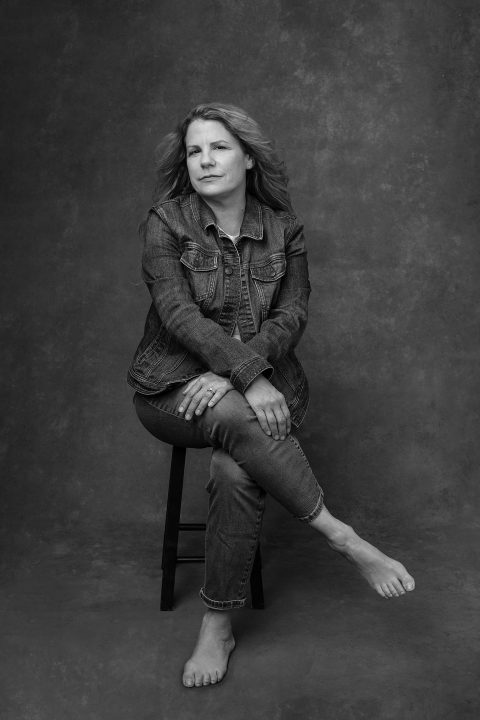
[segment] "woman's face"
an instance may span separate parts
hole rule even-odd
[[[253,166],[253,161],[244,151],[240,143],[226,128],[220,121],[197,119],[192,121],[188,127],[185,139],[187,167],[192,186],[196,192],[207,200],[235,200],[244,197],[246,185],[246,170]]]

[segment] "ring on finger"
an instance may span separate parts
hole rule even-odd
[[[212,393],[214,392],[214,389],[212,387],[208,387],[210,388],[207,388],[207,392]]]

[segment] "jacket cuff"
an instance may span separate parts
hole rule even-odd
[[[236,390],[244,394],[248,387],[253,381],[257,377],[262,374],[269,379],[273,372],[273,366],[260,357],[257,357],[249,360],[233,370],[230,377],[230,381]]]

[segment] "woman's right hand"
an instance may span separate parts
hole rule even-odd
[[[259,375],[248,387],[244,394],[245,398],[255,413],[262,429],[267,435],[272,436],[274,440],[284,439],[290,432],[291,426],[290,413],[283,394],[276,389],[263,375]]]
[[[185,419],[190,420],[194,414],[197,416],[201,415],[207,407],[212,407],[222,399],[226,393],[233,389],[233,386],[229,380],[212,372],[206,372],[190,381],[183,390],[184,397],[178,409],[179,413],[185,413]]]

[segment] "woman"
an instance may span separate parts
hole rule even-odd
[[[270,493],[294,515],[325,536],[331,547],[353,562],[372,587],[383,597],[396,597],[414,589],[414,581],[403,566],[360,538],[351,528],[332,516],[324,505],[322,491],[292,431],[303,422],[308,400],[307,380],[294,351],[305,327],[310,287],[302,228],[292,211],[283,167],[256,123],[240,108],[216,103],[196,106],[165,142],[158,175],[159,202],[153,206],[144,225],[143,276],[152,298],[143,336],[129,371],[129,382],[135,389],[136,412],[144,426],[161,441],[193,447],[212,446],[211,472],[207,488],[210,495],[206,537],[205,583],[199,593],[206,607],[196,647],[184,669],[183,684],[188,687],[213,684],[223,679],[234,643],[230,612],[245,605],[246,589],[258,540],[266,492]]]

